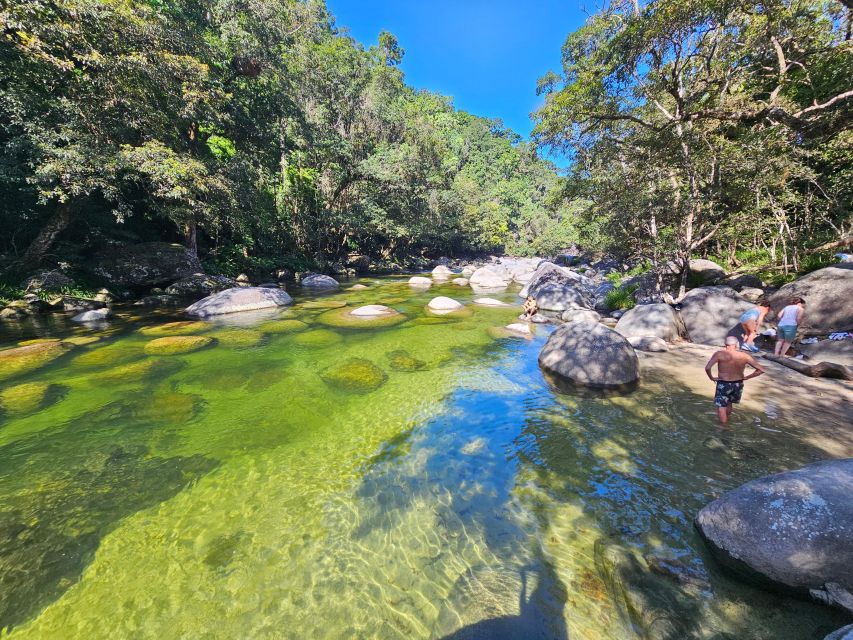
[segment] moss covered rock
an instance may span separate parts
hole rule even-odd
[[[264,339],[264,334],[258,330],[239,328],[226,328],[210,334],[215,337],[219,344],[229,347],[250,347],[258,345]]]
[[[42,344],[60,342],[60,338],[38,338],[34,339],[30,339],[17,342],[18,346],[26,346],[36,344]]]
[[[102,383],[127,384],[147,380],[155,376],[166,376],[178,370],[181,366],[180,361],[157,358],[155,359],[147,359],[118,366],[107,370],[98,376],[97,380]]]
[[[317,322],[326,326],[351,329],[367,329],[394,326],[405,321],[407,317],[393,309],[384,307],[388,311],[372,314],[358,312],[369,307],[359,307],[358,309],[341,309],[325,312],[317,317]],[[368,305],[372,307],[380,307],[380,305]]]
[[[198,336],[188,335],[186,336],[170,336],[159,338],[152,340],[145,345],[144,350],[148,355],[174,355],[187,353],[198,350],[207,346],[213,342],[213,338],[206,336]]]
[[[298,344],[306,346],[319,347],[327,346],[335,344],[341,341],[342,337],[336,332],[325,329],[313,329],[315,330],[305,331],[300,333],[295,336],[294,341]]]
[[[330,300],[320,300],[310,301],[303,303],[299,306],[305,309],[337,309],[345,307],[348,302],[341,300],[328,299]]]
[[[175,336],[195,334],[206,330],[210,328],[210,324],[200,321],[177,321],[140,328],[139,332],[144,335],[149,336]]]
[[[369,393],[379,388],[387,379],[387,375],[377,366],[369,360],[360,358],[351,358],[341,363],[334,365],[326,369],[321,373],[321,377],[326,384],[333,388],[352,393]]]
[[[421,370],[426,368],[427,364],[423,361],[415,358],[405,350],[401,350],[389,351],[386,355],[388,359],[390,368],[396,371],[411,372]]]
[[[144,355],[141,349],[137,345],[131,346],[124,344],[113,344],[102,347],[93,349],[74,358],[73,363],[74,366],[90,367],[96,367],[121,364],[136,360]]]
[[[72,336],[67,338],[63,338],[62,342],[73,345],[78,346],[83,346],[96,343],[102,339],[98,336]]]
[[[37,410],[43,406],[48,395],[51,385],[44,382],[31,382],[17,385],[4,389],[0,393],[0,407],[6,412],[16,414],[30,413]]]
[[[0,351],[0,381],[4,381],[33,371],[45,365],[64,354],[72,347],[60,342],[45,342],[17,347]]]
[[[309,325],[302,321],[294,319],[286,319],[282,320],[276,320],[263,323],[258,328],[261,332],[270,334],[291,333],[302,331],[307,329]]]

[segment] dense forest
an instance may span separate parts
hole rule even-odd
[[[652,266],[683,266],[691,255],[711,254],[731,265],[756,264],[785,273],[801,270],[850,240],[853,193],[853,56],[850,8],[837,1],[610,1],[565,41],[562,73],[548,73],[538,85],[545,104],[535,115],[534,141],[528,143],[496,121],[456,110],[448,97],[407,86],[399,66],[405,52],[391,33],[380,33],[377,46],[365,48],[338,26],[321,0],[18,0],[0,4],[3,31],[0,50],[0,252],[6,272],[21,273],[43,262],[67,261],[109,243],[154,240],[180,241],[199,253],[210,269],[227,273],[321,266],[359,253],[392,262],[411,256],[492,252],[549,255],[574,242],[588,249],[647,259]],[[574,162],[565,177],[537,152],[546,147],[568,154]]]

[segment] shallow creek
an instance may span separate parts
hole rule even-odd
[[[369,289],[306,297],[284,312],[237,314],[206,324],[161,328],[181,315],[124,308],[105,328],[72,327],[59,317],[41,326],[1,327],[0,348],[35,338],[99,338],[75,346],[38,368],[0,377],[4,410],[0,417],[0,636],[15,638],[566,638],[591,640],[654,637],[745,640],[816,640],[845,622],[836,612],[744,585],[721,574],[691,526],[694,512],[720,493],[755,477],[827,457],[807,444],[796,421],[743,408],[730,435],[718,434],[710,401],[661,373],[645,375],[638,390],[626,395],[565,395],[551,390],[535,363],[548,328],[529,341],[489,332],[512,321],[519,309],[471,306],[472,290],[447,284],[414,291],[401,279],[362,279]],[[399,324],[365,329],[340,326],[337,303],[390,305],[405,316]],[[218,339],[201,350],[178,355],[150,355],[144,346],[155,338],[186,332]],[[466,311],[437,319],[423,308],[435,295],[448,295],[466,303]],[[517,304],[511,291],[492,296]]]

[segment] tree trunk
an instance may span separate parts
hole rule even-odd
[[[73,221],[75,214],[69,203],[59,203],[53,215],[31,243],[21,258],[12,268],[23,272],[39,265],[41,261],[56,239]]]
[[[193,221],[188,223],[184,226],[185,242],[186,248],[190,250],[194,256],[198,256],[197,237],[197,224]]]

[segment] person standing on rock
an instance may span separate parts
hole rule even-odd
[[[796,337],[798,326],[801,324],[804,313],[805,301],[800,297],[794,297],[789,304],[781,310],[778,316],[777,329],[777,340],[774,352],[776,356],[785,356]]]
[[[760,351],[754,344],[754,340],[758,334],[760,327],[770,308],[766,300],[762,298],[758,300],[757,305],[742,314],[739,321],[743,329],[744,338],[741,348],[752,353],[756,353]]]
[[[723,426],[727,426],[734,404],[740,402],[743,390],[744,381],[762,375],[766,371],[751,355],[738,351],[738,339],[733,336],[727,336],[725,342],[725,348],[714,353],[704,368],[709,379],[717,383],[714,400],[720,422]],[[745,368],[747,364],[755,370],[745,377]],[[716,377],[712,373],[712,369],[716,363],[718,373]]]

